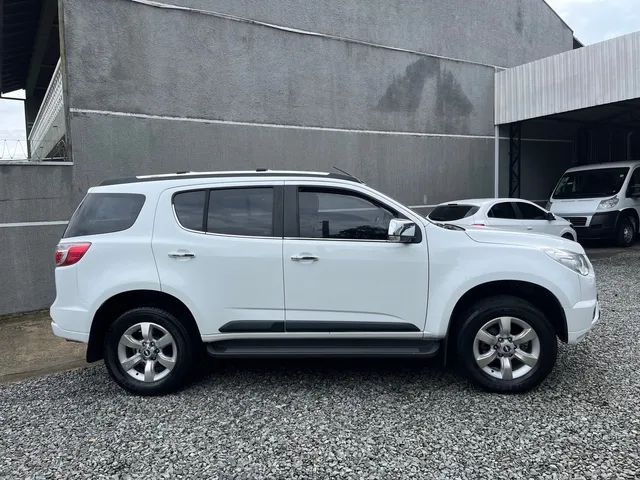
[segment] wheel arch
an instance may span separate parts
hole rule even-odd
[[[462,314],[475,303],[481,299],[499,295],[511,295],[526,300],[541,310],[551,322],[558,338],[566,343],[568,339],[567,323],[565,313],[560,302],[554,294],[546,288],[531,282],[516,280],[500,280],[487,282],[473,287],[461,296],[455,306],[450,317],[446,340],[448,349],[450,340],[455,338],[457,332],[463,321]]]
[[[628,207],[621,211],[619,218],[619,222],[626,217],[630,217],[634,223],[636,232],[636,234],[640,232],[640,217],[637,212],[635,208]]]
[[[97,310],[92,321],[86,355],[87,362],[94,362],[103,358],[103,342],[108,326],[123,313],[134,308],[143,307],[152,307],[164,309],[173,314],[184,323],[193,338],[200,339],[200,333],[193,314],[181,300],[167,293],[154,290],[131,290],[116,294],[105,300]]]

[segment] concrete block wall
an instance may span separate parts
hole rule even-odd
[[[55,296],[53,276],[54,268],[54,249],[66,227],[64,221],[68,219],[75,207],[70,204],[72,180],[72,165],[38,164],[16,164],[0,164],[0,244],[4,253],[5,261],[0,272],[0,314],[49,308]]]

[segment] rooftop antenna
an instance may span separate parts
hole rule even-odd
[[[363,181],[354,175],[334,165],[333,168],[338,171],[356,180],[360,183],[365,184]]]

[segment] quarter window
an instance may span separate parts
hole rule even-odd
[[[488,212],[488,216],[492,218],[507,219],[516,219],[517,217],[514,207],[512,202],[502,202],[494,205]]]
[[[207,221],[207,232],[213,233],[249,236],[273,236],[273,223],[274,201],[273,188],[249,188],[215,189],[210,191],[209,197]]]
[[[374,201],[368,199],[354,193],[341,190],[335,190],[304,188],[299,188],[298,202],[300,237],[307,238],[324,238],[370,240],[386,240],[388,236],[388,227],[391,219],[395,217],[395,213]]]
[[[145,201],[145,196],[141,194],[117,193],[88,193],[70,220],[63,238],[110,233],[125,230],[133,226],[140,212]]]

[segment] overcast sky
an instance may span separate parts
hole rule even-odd
[[[640,0],[546,0],[574,31],[575,36],[585,44],[590,44],[635,31],[640,30]],[[23,107],[21,102],[0,100],[0,158],[7,158],[7,147],[11,153],[17,152],[17,157],[21,157],[22,149],[26,150]],[[4,142],[5,138],[11,141]],[[20,145],[15,141],[20,140]]]

